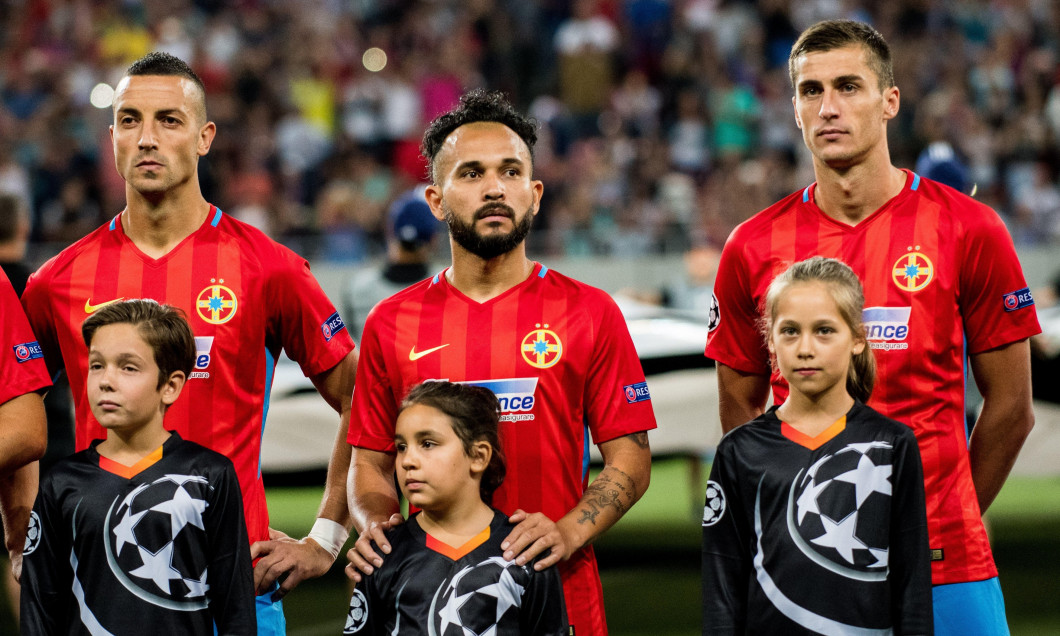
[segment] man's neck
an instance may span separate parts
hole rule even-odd
[[[525,244],[521,244],[510,252],[491,259],[485,260],[466,251],[458,245],[452,244],[453,262],[446,274],[448,281],[459,291],[475,301],[482,303],[494,298],[525,281],[533,270],[534,263],[526,257]]]
[[[906,173],[890,164],[889,160],[879,165],[863,163],[844,170],[836,170],[829,167],[815,164],[815,175],[817,179],[817,185],[814,191],[814,202],[827,215],[838,221],[853,226],[864,220],[901,192],[906,180]]]
[[[196,191],[193,196],[180,197],[166,196],[157,201],[146,198],[134,191],[127,190],[127,208],[122,214],[122,227],[126,235],[142,251],[153,258],[158,258],[166,254],[200,227],[207,218],[211,205]]]

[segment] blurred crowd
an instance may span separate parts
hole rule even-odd
[[[481,86],[503,90],[543,125],[534,165],[546,192],[531,248],[533,254],[640,256],[722,244],[736,223],[814,179],[793,116],[786,57],[799,31],[821,18],[848,17],[872,23],[892,44],[902,107],[888,134],[895,163],[912,169],[929,148],[943,148],[962,180],[960,186],[1000,211],[1019,245],[1060,240],[1060,3],[1044,0],[513,0],[6,0],[0,7],[0,189],[18,194],[31,214],[30,237],[39,259],[83,236],[122,209],[125,192],[114,167],[107,129],[112,113],[91,103],[94,88],[113,84],[130,62],[151,50],[162,49],[189,61],[207,86],[209,115],[220,131],[200,170],[204,194],[226,212],[254,224],[311,259],[356,263],[382,253],[388,204],[426,177],[417,147],[426,122],[453,105],[462,91]]]

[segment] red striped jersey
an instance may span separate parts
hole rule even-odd
[[[542,512],[555,521],[574,508],[587,485],[590,440],[596,444],[656,427],[645,377],[621,312],[608,294],[535,263],[531,275],[523,282],[488,302],[478,303],[451,286],[443,272],[383,301],[370,313],[363,332],[348,442],[359,447],[393,453],[394,426],[399,403],[413,385],[429,379],[474,383],[494,390],[501,402],[501,442],[507,464],[507,478],[494,497],[493,506],[508,515],[518,508]],[[579,633],[606,633],[598,572],[590,547],[560,565],[571,622]]]
[[[715,288],[716,306],[705,354],[729,367],[751,373],[770,374],[769,357],[757,325],[769,283],[792,263],[816,255],[839,258],[852,267],[864,285],[866,304],[863,319],[878,366],[878,380],[869,405],[888,417],[910,425],[916,433],[923,461],[934,585],[981,580],[997,576],[971,476],[964,411],[965,357],[1018,341],[1040,332],[1033,303],[1010,237],[1000,218],[992,209],[956,191],[909,172],[902,192],[854,227],[826,216],[814,203],[815,184],[778,202],[736,228],[724,247]],[[771,378],[775,403],[783,402],[788,388],[777,372]]]
[[[51,384],[40,346],[30,327],[14,289],[5,273],[0,268],[0,340],[0,396],[0,404],[25,394],[49,387]]]
[[[205,224],[158,260],[145,255],[123,232],[120,215],[48,261],[30,279],[22,300],[51,369],[67,368],[75,403],[76,446],[79,450],[106,434],[93,417],[86,398],[87,350],[81,338],[80,325],[90,313],[111,302],[134,298],[149,298],[181,308],[190,322],[197,348],[196,364],[180,398],[165,415],[166,428],[232,459],[242,490],[250,541],[268,539],[268,517],[260,470],[261,441],[275,361],[282,348],[310,376],[334,367],[354,346],[334,307],[312,275],[306,261],[253,228],[212,207]]]

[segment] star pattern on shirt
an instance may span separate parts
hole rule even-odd
[[[170,514],[172,537],[176,537],[185,525],[191,524],[205,531],[202,515],[208,504],[205,500],[194,498],[182,487],[178,487],[173,494],[172,499],[160,503],[152,507],[151,510]]]
[[[866,545],[855,536],[857,524],[857,511],[849,515],[841,521],[837,523],[823,515],[819,517],[826,533],[812,540],[818,546],[834,548],[849,564],[854,564],[853,549],[867,549]]]
[[[112,531],[115,536],[115,554],[120,555],[123,547],[127,543],[137,546],[137,541],[134,532],[134,528],[138,522],[147,512],[146,510],[133,514],[131,512],[131,508],[127,507],[119,523],[114,527]]]
[[[201,576],[197,579],[182,578],[183,582],[188,586],[189,590],[185,598],[201,597],[205,596],[210,587],[207,582],[207,569],[205,567]]]
[[[819,505],[817,499],[818,495],[827,488],[831,484],[832,480],[827,480],[819,484],[814,481],[802,491],[797,500],[798,518],[798,523],[802,523],[805,516],[810,513],[820,515]]]
[[[892,492],[890,477],[892,473],[892,466],[888,464],[878,466],[866,455],[862,454],[856,468],[836,476],[834,480],[852,483],[855,487],[856,506],[859,508],[870,495],[875,492],[890,496]]]
[[[496,613],[495,622],[499,622],[510,607],[521,607],[522,594],[525,588],[517,583],[511,573],[510,563],[505,561],[500,556],[490,559],[498,561],[505,567],[496,583],[480,588],[477,592],[496,598]]]
[[[172,542],[165,545],[158,553],[153,553],[141,546],[138,548],[143,565],[129,573],[140,578],[153,581],[157,587],[168,595],[170,591],[170,580],[183,580],[182,574],[172,567],[172,559],[174,548]]]

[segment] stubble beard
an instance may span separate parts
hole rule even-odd
[[[514,210],[504,203],[489,203],[477,209],[470,222],[466,223],[457,217],[443,200],[442,205],[445,220],[452,238],[462,248],[484,260],[489,260],[510,252],[520,245],[528,236],[533,220],[532,208],[528,209],[521,220],[517,220]],[[486,235],[480,234],[475,228],[475,224],[483,217],[497,215],[499,211],[512,220],[514,225],[513,229],[506,234],[494,233]]]

